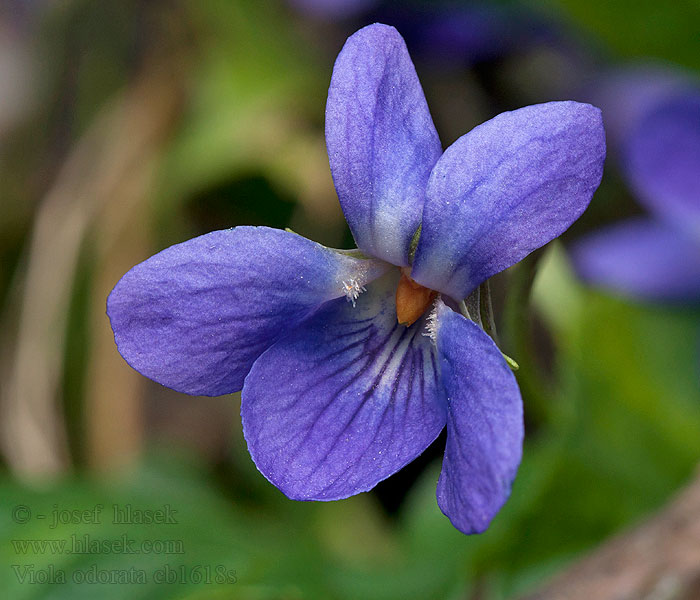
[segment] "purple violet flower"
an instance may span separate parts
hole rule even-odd
[[[289,0],[289,3],[298,10],[317,18],[322,18],[331,20],[348,18],[367,11],[377,4],[379,0]]]
[[[517,4],[498,4],[493,2],[478,0],[463,2],[429,0],[416,3],[397,3],[387,2],[380,4],[374,13],[380,21],[386,20],[401,30],[414,56],[451,65],[475,64],[484,61],[497,59],[511,53],[522,53],[541,43],[556,42],[557,34],[553,26],[538,18],[536,14]]]
[[[330,164],[339,199],[359,250],[330,250],[293,233],[261,227],[243,227],[213,232],[169,248],[131,269],[109,294],[108,312],[120,353],[133,368],[164,385],[189,394],[218,395],[242,390],[242,426],[251,456],[261,473],[292,500],[334,500],[367,491],[421,454],[447,425],[447,446],[437,489],[438,505],[458,529],[466,533],[483,532],[507,498],[521,457],[523,436],[522,405],[517,383],[497,346],[478,325],[451,309],[487,279],[562,233],[585,210],[601,178],[606,144],[599,109],[575,102],[552,102],[502,114],[467,133],[443,153],[418,79],[402,37],[391,27],[375,23],[350,36],[336,62],[329,91],[326,115],[326,135]]]
[[[619,153],[627,138],[638,125],[641,119],[662,102],[680,93],[686,92],[694,87],[689,74],[682,70],[674,68],[662,63],[643,62],[614,68],[598,74],[585,84],[579,95],[602,109],[608,147]]]
[[[625,176],[640,202],[650,211],[651,217],[636,217],[604,228],[584,238],[575,246],[573,254],[576,269],[584,280],[630,297],[654,301],[700,302],[700,90],[691,88],[677,77],[674,81],[669,74],[654,87],[651,80],[646,86],[656,93],[634,94],[638,108],[634,122],[627,120],[620,141],[621,166]]]

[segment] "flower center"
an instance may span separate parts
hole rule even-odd
[[[437,296],[437,292],[428,288],[424,287],[417,283],[402,269],[402,274],[396,290],[396,305],[397,319],[399,323],[407,327],[413,324],[417,319],[421,317]]]

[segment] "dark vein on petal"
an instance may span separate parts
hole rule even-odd
[[[352,424],[367,402],[372,396],[374,391],[377,387],[397,349],[400,345],[409,330],[404,328],[382,366],[379,374],[374,380],[370,388],[364,394],[362,399],[359,403],[349,419],[333,440],[330,446],[330,450],[326,457],[317,464],[307,476],[311,478],[328,460],[340,438],[344,435],[347,430]],[[397,330],[397,326],[395,326],[391,333],[391,338]],[[342,391],[351,385],[351,381]],[[337,397],[340,392],[338,392],[335,397]]]
[[[339,394],[349,388],[373,363],[373,358],[372,354],[368,352],[366,363],[358,372],[355,376],[345,383],[336,391],[331,396],[330,400],[317,415],[314,422],[304,435],[302,439],[298,444],[293,454],[288,458],[291,463],[297,458],[316,427],[321,418],[332,405],[334,399],[338,398]],[[332,376],[327,376],[315,382],[303,392],[298,394],[294,404],[296,404],[300,398],[302,393],[306,393],[323,382],[329,380]],[[382,348],[388,342],[395,333],[393,329],[380,345]],[[365,345],[370,339],[369,335],[365,340]]]

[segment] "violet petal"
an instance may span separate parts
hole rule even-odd
[[[535,105],[504,113],[477,127],[459,139],[447,149],[432,171],[428,186],[421,235],[413,264],[412,277],[423,286],[443,292],[456,299],[462,299],[484,280],[518,262],[528,254],[563,233],[585,210],[601,180],[605,153],[605,142],[600,110],[590,105],[567,101]]]
[[[119,351],[130,365],[144,375],[166,386],[188,394],[219,395],[240,390],[253,361],[279,337],[290,331],[324,302],[346,294],[345,284],[363,285],[384,272],[389,265],[375,260],[363,260],[333,251],[295,234],[264,227],[240,227],[233,229],[213,232],[166,249],[131,269],[117,284],[108,299],[107,309]]]
[[[522,401],[516,380],[496,345],[477,325],[443,305],[439,305],[436,326],[437,347],[441,372],[441,381],[445,389],[448,407],[446,451],[437,488],[437,498],[439,507],[457,529],[467,534],[483,532],[508,498],[521,458],[524,433]]]
[[[425,316],[408,328],[397,323],[394,296],[399,275],[395,271],[370,285],[354,307],[341,299],[327,304],[300,328],[274,345],[257,360],[246,379],[242,394],[241,414],[244,432],[252,458],[263,475],[290,498],[301,500],[335,500],[368,490],[415,458],[438,436],[445,423],[445,405],[438,382],[434,348],[429,338],[424,336]]]
[[[443,151],[435,129],[414,67],[402,38],[392,26],[373,24],[360,30],[348,39],[336,61],[328,95],[326,114],[326,139],[330,164],[337,193],[346,218],[359,248],[370,254],[399,266],[407,266],[411,239],[420,222],[425,196],[425,187],[432,168]]]

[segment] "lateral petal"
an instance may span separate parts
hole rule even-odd
[[[282,335],[290,331],[324,302],[345,295],[347,285],[361,287],[385,271],[390,265],[374,260],[363,260],[324,247],[293,233],[262,227],[239,227],[234,229],[212,232],[166,249],[133,268],[122,277],[108,297],[107,309],[119,351],[133,368],[162,385],[190,394],[215,396],[240,390],[245,376],[256,358]]]
[[[435,331],[442,383],[446,392],[448,409],[446,450],[437,487],[437,499],[439,507],[457,529],[467,534],[483,532],[508,498],[521,458],[524,433],[522,401],[516,380],[495,344],[477,325],[439,303],[435,320]]]

